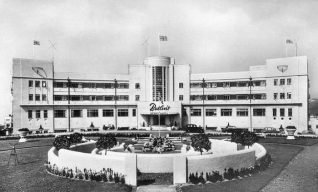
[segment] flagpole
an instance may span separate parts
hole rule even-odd
[[[33,59],[35,59],[35,53],[34,42],[33,45]]]
[[[297,46],[297,42],[295,42],[295,53],[297,58],[297,51],[298,47]]]
[[[287,57],[287,44],[285,39],[285,57]]]
[[[158,35],[158,56],[160,56],[160,47],[161,49],[160,44],[160,32]]]

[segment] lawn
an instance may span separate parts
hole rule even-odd
[[[17,146],[17,152],[19,161],[19,165],[15,166],[12,160],[9,166],[6,165],[9,157],[10,151],[4,151],[2,150],[10,148],[9,142],[14,143],[18,141],[0,141],[0,164],[0,191],[28,191],[32,192],[41,191],[72,191],[76,192],[83,191],[95,191],[124,192],[131,191],[131,187],[120,184],[111,184],[95,182],[72,180],[51,175],[47,173],[44,167],[44,164],[47,159],[47,153],[52,144],[53,138],[45,139],[30,140],[30,142],[20,143]],[[44,145],[44,147],[40,147],[30,148],[33,146],[38,146],[40,145]]]
[[[259,143],[269,143],[286,144],[297,145],[310,146],[315,144],[318,143],[318,138],[297,138],[296,136],[295,140],[287,140],[286,137],[267,137],[266,139],[264,138],[259,138]]]
[[[51,175],[46,172],[43,165],[47,159],[47,153],[50,147],[52,146],[53,138],[43,138],[39,139],[30,139],[29,142],[23,143],[18,143],[16,146],[20,165],[14,166],[12,161],[8,167],[7,164],[11,148],[10,144],[17,143],[17,140],[0,140],[0,191],[78,191],[114,191],[118,192],[125,191],[131,191],[131,187],[119,184],[112,184],[84,181],[80,181],[57,177]],[[264,187],[268,182],[281,172],[281,171],[295,155],[304,148],[300,146],[276,144],[270,143],[263,143],[264,146],[272,156],[274,163],[265,171],[247,178],[240,180],[226,182],[213,184],[184,186],[181,190],[185,191],[254,191],[258,191]],[[157,175],[152,175],[142,174],[143,175],[137,179],[142,180],[148,179],[152,184],[160,184],[171,180],[173,174],[165,175],[160,175],[158,180]],[[308,140],[307,144],[312,143],[312,142]]]

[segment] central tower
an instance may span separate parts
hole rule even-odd
[[[174,76],[173,71],[173,67],[170,65],[174,65],[174,59],[169,57],[161,56],[157,56],[155,57],[149,57],[144,60],[144,64],[148,66],[150,68],[151,72],[151,81],[147,82],[152,84],[150,86],[151,88],[151,95],[152,101],[169,101],[170,99],[169,89],[173,87],[170,86],[173,85],[173,78]]]

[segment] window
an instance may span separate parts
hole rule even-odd
[[[278,79],[274,79],[274,86],[277,86],[278,83]]]
[[[48,118],[48,111],[46,110],[43,111],[43,116],[44,118]]]
[[[121,89],[128,89],[129,88],[129,84],[127,83],[118,83],[118,88]]]
[[[265,116],[266,114],[266,112],[264,108],[259,108],[261,109],[253,109],[253,116]]]
[[[118,97],[117,95],[118,101],[128,101],[129,100],[129,96],[127,95],[119,95]]]
[[[274,93],[274,100],[276,100],[278,95],[278,93]]]
[[[46,87],[47,84],[46,81],[42,81],[42,87]]]
[[[179,83],[179,88],[183,88],[183,83]]]
[[[140,95],[135,95],[135,101],[139,101],[140,99]]]
[[[59,88],[66,88],[67,87],[67,83],[65,82],[54,82],[53,85],[54,87]]]
[[[41,112],[40,110],[36,110],[36,117],[37,119],[41,118],[41,114],[40,116]]]
[[[113,117],[114,116],[114,112],[113,109],[103,109],[103,117]]]
[[[35,81],[35,87],[40,87],[40,81]]]
[[[87,112],[87,117],[98,117],[98,109],[88,109]]]
[[[135,89],[140,89],[140,84],[139,83],[135,83]]]
[[[288,108],[288,116],[291,117],[292,117],[292,108]]]
[[[191,116],[201,116],[201,109],[191,109]]]
[[[72,110],[71,113],[71,117],[76,117],[74,118],[78,117],[82,117],[82,110]]]
[[[291,99],[291,93],[289,91],[287,94],[287,99]]]
[[[285,93],[280,93],[280,99],[285,99]]]
[[[221,109],[221,116],[232,116],[232,109]]]
[[[33,101],[33,94],[29,94],[29,101]]]
[[[280,110],[280,116],[283,117],[285,116],[285,110],[286,109],[282,108]]]
[[[46,101],[47,99],[47,98],[46,94],[42,94],[42,101]]]
[[[216,100],[216,95],[207,95],[207,100]]]
[[[206,109],[206,116],[217,116],[217,114],[216,109]]]
[[[28,118],[30,119],[34,118],[32,116],[32,110],[28,110]]]
[[[275,108],[273,108],[273,116],[276,117],[277,115],[277,109]]]
[[[118,109],[118,116],[121,117],[128,117],[128,109]]]
[[[237,108],[236,112],[237,110],[237,116],[248,116],[248,109],[246,108]]]
[[[132,116],[135,117],[136,115],[136,109],[132,109]]]
[[[280,79],[280,85],[285,85],[285,79]]]
[[[33,87],[33,80],[29,80],[29,87]]]
[[[112,95],[105,95],[105,101],[110,101],[114,100],[114,96]]]
[[[36,94],[35,96],[35,100],[38,101],[40,101],[40,94]]]
[[[293,79],[289,78],[287,80],[287,85],[291,85],[292,80]]]
[[[179,101],[183,101],[183,95],[179,95]]]
[[[54,110],[54,117],[57,118],[65,118],[66,116],[66,110]]]

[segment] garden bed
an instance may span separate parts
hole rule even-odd
[[[143,185],[172,185],[173,183],[173,173],[140,173],[139,171],[137,179],[137,184],[138,186]]]

